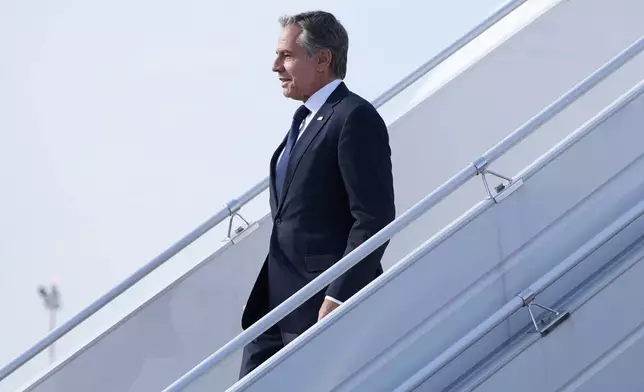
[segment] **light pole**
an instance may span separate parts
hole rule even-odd
[[[49,330],[50,332],[54,330],[56,326],[56,312],[60,309],[61,305],[61,296],[57,286],[56,280],[52,278],[52,282],[49,290],[43,286],[39,286],[38,292],[43,299],[46,309],[50,312]],[[50,361],[52,364],[55,360],[55,343],[52,343],[49,349],[50,353]]]

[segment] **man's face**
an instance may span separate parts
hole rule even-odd
[[[273,64],[273,71],[277,73],[281,84],[284,96],[301,101],[305,101],[319,89],[320,79],[321,75],[317,70],[319,64],[317,55],[308,56],[305,49],[298,44],[297,40],[302,30],[300,26],[296,25],[287,25],[282,31],[279,38],[276,52],[277,56]]]

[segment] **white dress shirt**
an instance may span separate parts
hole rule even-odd
[[[320,109],[339,85],[344,81],[340,79],[336,79],[323,87],[311,96],[304,104],[310,112],[304,120],[300,126],[300,131],[297,138],[296,145],[299,140],[312,120]],[[279,159],[281,159],[282,152],[280,155]]]
[[[317,113],[335,90],[343,81],[340,79],[336,79],[324,86],[310,97],[304,104],[310,112],[308,116],[304,120],[300,126],[300,131],[298,135],[298,141],[306,130],[312,119],[314,119]],[[342,304],[342,302],[329,296],[324,297],[338,304]],[[281,160],[281,153],[279,158]]]
[[[340,79],[336,79],[323,87],[311,96],[304,104],[311,113],[306,117],[302,124],[300,128],[300,132],[298,136],[298,140],[307,127],[320,109],[326,102],[330,96],[343,81]]]

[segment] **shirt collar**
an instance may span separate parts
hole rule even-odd
[[[316,113],[323,105],[327,101],[329,97],[335,90],[343,81],[340,79],[335,79],[320,89],[309,98],[304,104],[312,113]]]

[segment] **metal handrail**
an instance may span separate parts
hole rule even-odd
[[[174,392],[181,391],[192,382],[229,355],[244,347],[335,280],[414,221],[469,180],[482,172],[495,160],[532,133],[599,83],[644,50],[644,36],[634,43],[535,116],[513,132],[471,164],[467,166],[446,182],[343,258],[289,298],[166,388],[162,392]]]
[[[551,285],[573,268],[584,260],[602,246],[608,242],[637,219],[644,215],[644,201],[640,201],[637,205],[633,207],[577,250],[527,288],[524,292],[516,296],[502,307],[448,348],[395,389],[394,392],[410,392],[416,389],[428,379],[442,369],[495,328],[523,307],[530,305],[524,298],[533,298]]]
[[[238,198],[232,200],[221,210],[205,222],[119,284],[65,323],[51,332],[41,340],[10,363],[0,369],[0,382],[65,335],[81,323],[101,309],[132,286],[162,265],[179,252],[191,244],[220,223],[238,211],[246,204],[267,189],[269,185],[269,177],[266,177]],[[375,99],[372,103],[377,109],[385,104],[466,45],[528,0],[512,0],[500,8],[452,44]]]

